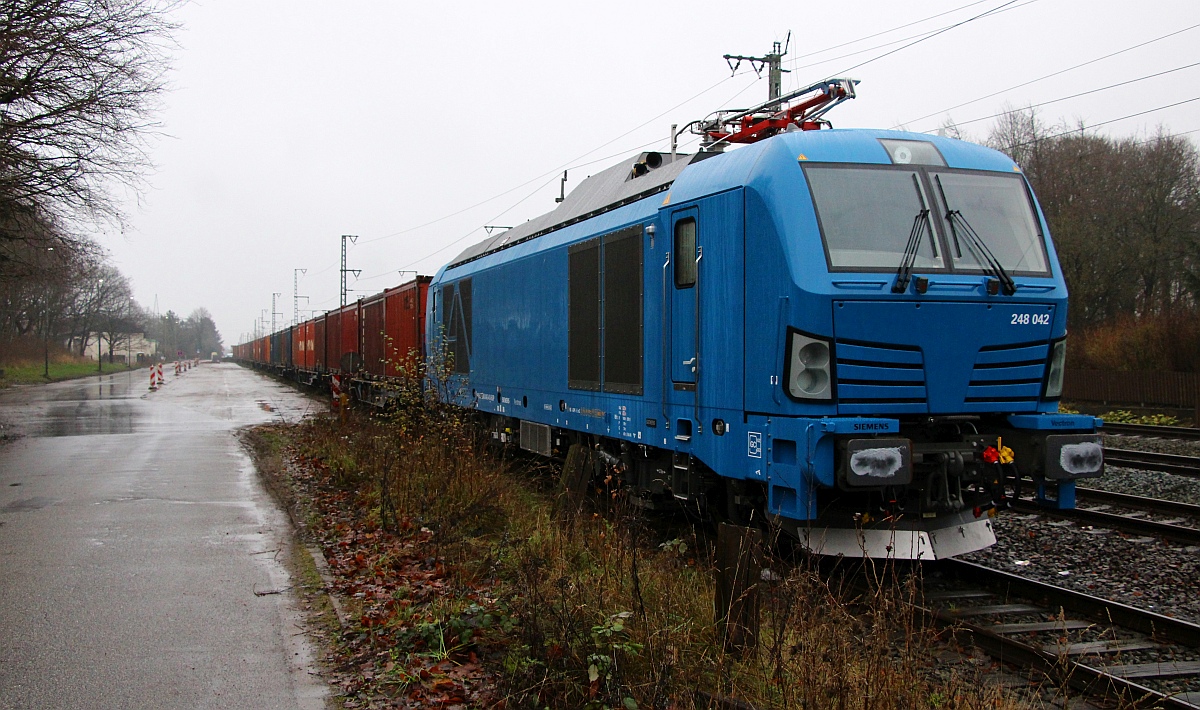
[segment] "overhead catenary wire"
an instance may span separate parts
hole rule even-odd
[[[877,59],[902,50],[974,20],[997,15],[1022,8],[1039,0],[1025,0],[1021,4],[995,9],[972,18],[956,23],[929,30],[850,52],[840,55],[802,65],[793,66],[789,71],[796,75],[797,70],[816,67],[843,59],[860,55],[913,40],[910,44],[879,56],[857,65],[851,69],[873,62]],[[803,56],[811,56],[816,53],[811,53]]]
[[[1018,109],[1007,110],[987,116],[961,121],[952,122],[954,126],[961,126],[1010,115],[1031,109],[1036,108],[1132,84],[1179,71],[1200,66],[1200,61],[1190,64],[1124,81],[1062,97],[1028,105]],[[932,129],[923,132],[928,133],[939,129]]]
[[[988,2],[990,0],[974,0],[973,2],[917,20],[895,26],[889,29],[867,35],[835,45],[803,54],[796,55],[791,59],[787,60],[785,64],[792,65],[797,64],[800,60],[852,45],[864,41],[878,37],[940,17],[951,14],[970,7]]]
[[[511,194],[516,191],[533,184],[544,178],[549,178],[542,182],[531,192],[515,202],[497,216],[502,216],[533,197],[550,183],[556,180],[561,170],[565,167],[569,170],[578,168],[591,163],[609,159],[610,155],[586,163],[570,164],[564,164],[493,196],[428,222],[368,240],[364,240],[364,243],[376,242],[422,229],[451,218],[465,213]],[[892,55],[914,45],[927,40],[972,21],[1004,12],[1021,8],[1037,0],[1027,0],[1023,3],[1018,0],[1010,0],[984,12],[978,14],[964,20],[933,31],[916,36],[916,40],[905,45],[868,59],[844,70],[842,73],[858,68]],[[686,100],[646,121],[579,156],[584,157],[629,135],[657,120],[671,112],[720,86],[730,80],[733,76],[727,76],[719,82],[715,83]],[[928,20],[982,4],[986,0],[978,0],[948,11],[934,15],[881,32],[875,33],[850,42],[844,42],[825,49],[803,55],[793,60],[788,64],[794,64],[802,58],[812,56],[872,38],[877,37],[902,28],[912,26]],[[434,251],[406,265],[410,266],[435,256],[467,239],[472,235],[478,232],[476,228]],[[1103,122],[1095,125],[1103,125],[1170,107],[1166,106]],[[738,91],[731,99],[731,101],[752,88],[758,82],[752,82]],[[385,273],[359,280],[368,280],[382,278],[388,276],[394,270],[390,269]],[[334,267],[330,266],[313,274],[325,273]],[[1164,36],[1164,38],[1193,28],[1190,27]],[[1012,88],[1017,88],[1021,86],[1033,82],[1027,82]],[[683,145],[689,144],[695,141],[686,141]],[[654,145],[658,141],[644,145]],[[1121,51],[1128,51],[1136,47]]]
[[[560,171],[572,169],[572,164],[589,155],[644,127],[718,87],[736,76],[736,74],[726,77],[670,108],[619,135],[580,155],[573,159],[507,190],[503,192],[447,215],[435,219],[422,224],[368,240],[363,243],[371,243],[391,238],[427,227],[484,205],[530,184],[549,175],[557,175]]]
[[[569,166],[566,170],[575,170],[596,163],[619,157],[633,151],[640,150],[661,143],[661,140],[656,140],[620,152]],[[557,171],[554,171],[549,179],[542,183],[527,195],[511,205],[503,211],[492,216],[487,222],[493,222],[502,217],[558,179]],[[442,252],[456,244],[460,243],[478,232],[479,227],[473,227],[471,230],[453,241],[446,244],[436,250],[406,264],[399,270],[404,270]],[[383,273],[358,280],[365,281],[381,278],[389,275],[396,269],[388,269]]]
[[[1045,75],[1031,80],[1025,81],[1001,90],[975,98],[935,112],[894,125],[890,128],[897,129],[909,124],[949,112],[1029,85],[1126,53],[1189,31],[1200,28],[1200,23],[1198,23],[1125,48]]]
[[[494,196],[428,222],[368,240],[363,243],[370,243],[387,239],[424,228],[466,212],[495,200],[552,174],[556,175],[564,169],[571,170],[570,164],[631,134],[718,87],[738,75],[734,73],[636,126],[565,163]],[[822,52],[885,34],[980,4],[987,0],[978,0],[953,9],[904,24],[845,43],[816,52]],[[980,18],[993,14],[1021,0],[1009,0],[1001,5],[986,12],[934,31],[913,44]],[[851,67],[851,69],[859,67],[902,49],[901,48]],[[729,101],[739,96],[751,87],[753,83],[738,92]],[[1038,0],[1025,0],[1019,7],[1033,3]],[[815,53],[810,53],[802,56],[810,56]]]
[[[365,245],[416,231],[470,211],[548,176],[551,178],[540,185],[533,191],[488,221],[494,221],[531,197],[555,179],[562,169],[570,170],[572,163],[640,129],[727,82],[739,74],[735,72],[685,100],[572,160],[496,195],[454,212],[416,226],[364,241]],[[844,73],[890,55],[978,19],[994,14],[1016,4],[1021,0],[1009,0],[987,11],[929,33],[906,45],[855,65],[840,73]],[[440,248],[406,264],[403,269],[410,267],[436,255],[467,239],[478,230],[472,230]],[[728,104],[747,91],[757,82],[750,82],[724,103]],[[939,14],[871,36],[876,36],[948,13]],[[394,269],[388,269],[383,273],[357,281],[373,280],[390,274]],[[974,2],[947,12],[952,12],[982,3]],[[1016,7],[1030,4],[1038,0],[1027,0]],[[314,275],[328,271],[332,266],[314,273]],[[659,141],[655,141],[646,145],[653,145]],[[329,301],[320,301],[321,305]],[[591,162],[608,159],[602,158]]]
[[[941,35],[949,31],[983,18],[997,13],[1019,2],[1021,0],[1008,0],[1000,5],[956,23],[949,25],[902,46],[841,70],[826,77],[827,80],[839,76],[843,76],[852,71],[884,58]],[[1023,7],[1038,1],[1036,0],[1027,0],[1018,7]]]
[[[1200,100],[1200,96],[1191,98],[1114,118],[1044,136],[1039,136],[1032,140],[1011,145],[1010,148],[1018,148],[1036,144],[1037,142],[1061,137],[1077,133],[1083,133],[1090,129],[1168,109]],[[1175,133],[1175,137],[1186,133]],[[1185,132],[1190,134],[1196,130]]]

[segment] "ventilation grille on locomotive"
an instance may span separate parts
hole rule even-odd
[[[1041,393],[1049,347],[1048,343],[1026,343],[1011,345],[983,347],[978,353],[971,376],[966,401],[977,411],[1034,411]]]
[[[549,457],[552,453],[551,442],[551,430],[549,426],[521,420],[520,429],[520,448]]]
[[[836,342],[837,390],[840,413],[876,414],[884,410],[896,413],[925,413],[928,409],[923,354],[919,348],[901,345],[840,340]]]

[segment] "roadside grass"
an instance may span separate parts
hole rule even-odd
[[[103,363],[101,372],[97,371],[96,361],[59,359],[49,362],[49,377],[45,376],[46,368],[43,361],[6,364],[1,367],[3,374],[0,378],[0,387],[18,384],[34,384],[73,379],[100,374],[108,374],[139,369],[143,366],[128,367],[123,363]]]
[[[1020,700],[978,680],[989,668],[939,663],[937,656],[947,651],[934,630],[923,628],[908,602],[915,597],[918,580],[886,565],[874,569],[869,593],[852,592],[811,564],[767,559],[773,571],[760,586],[762,624],[757,648],[743,653],[723,650],[713,625],[714,557],[706,536],[684,528],[677,538],[662,543],[619,493],[601,492],[581,511],[564,511],[540,464],[492,450],[460,410],[444,407],[415,391],[401,393],[399,406],[389,413],[318,419],[269,429],[291,463],[283,469],[303,526],[321,544],[348,621],[327,660],[344,708],[372,707],[651,708],[749,707],[812,708],[1017,708]]]

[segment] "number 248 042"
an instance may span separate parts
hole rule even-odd
[[[1013,313],[1011,319],[1010,325],[1048,325],[1050,322],[1050,313],[1039,314],[1021,313]]]

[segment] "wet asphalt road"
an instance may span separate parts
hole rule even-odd
[[[277,551],[290,543],[288,521],[261,486],[251,463],[235,438],[236,428],[282,418],[294,421],[315,405],[288,388],[232,364],[205,364],[178,377],[168,373],[165,388],[149,394],[147,370],[0,392],[0,421],[23,436],[0,448],[0,708],[324,708],[327,689],[312,672],[314,651],[304,633],[294,597],[290,593],[255,595],[287,588],[292,583]]]

